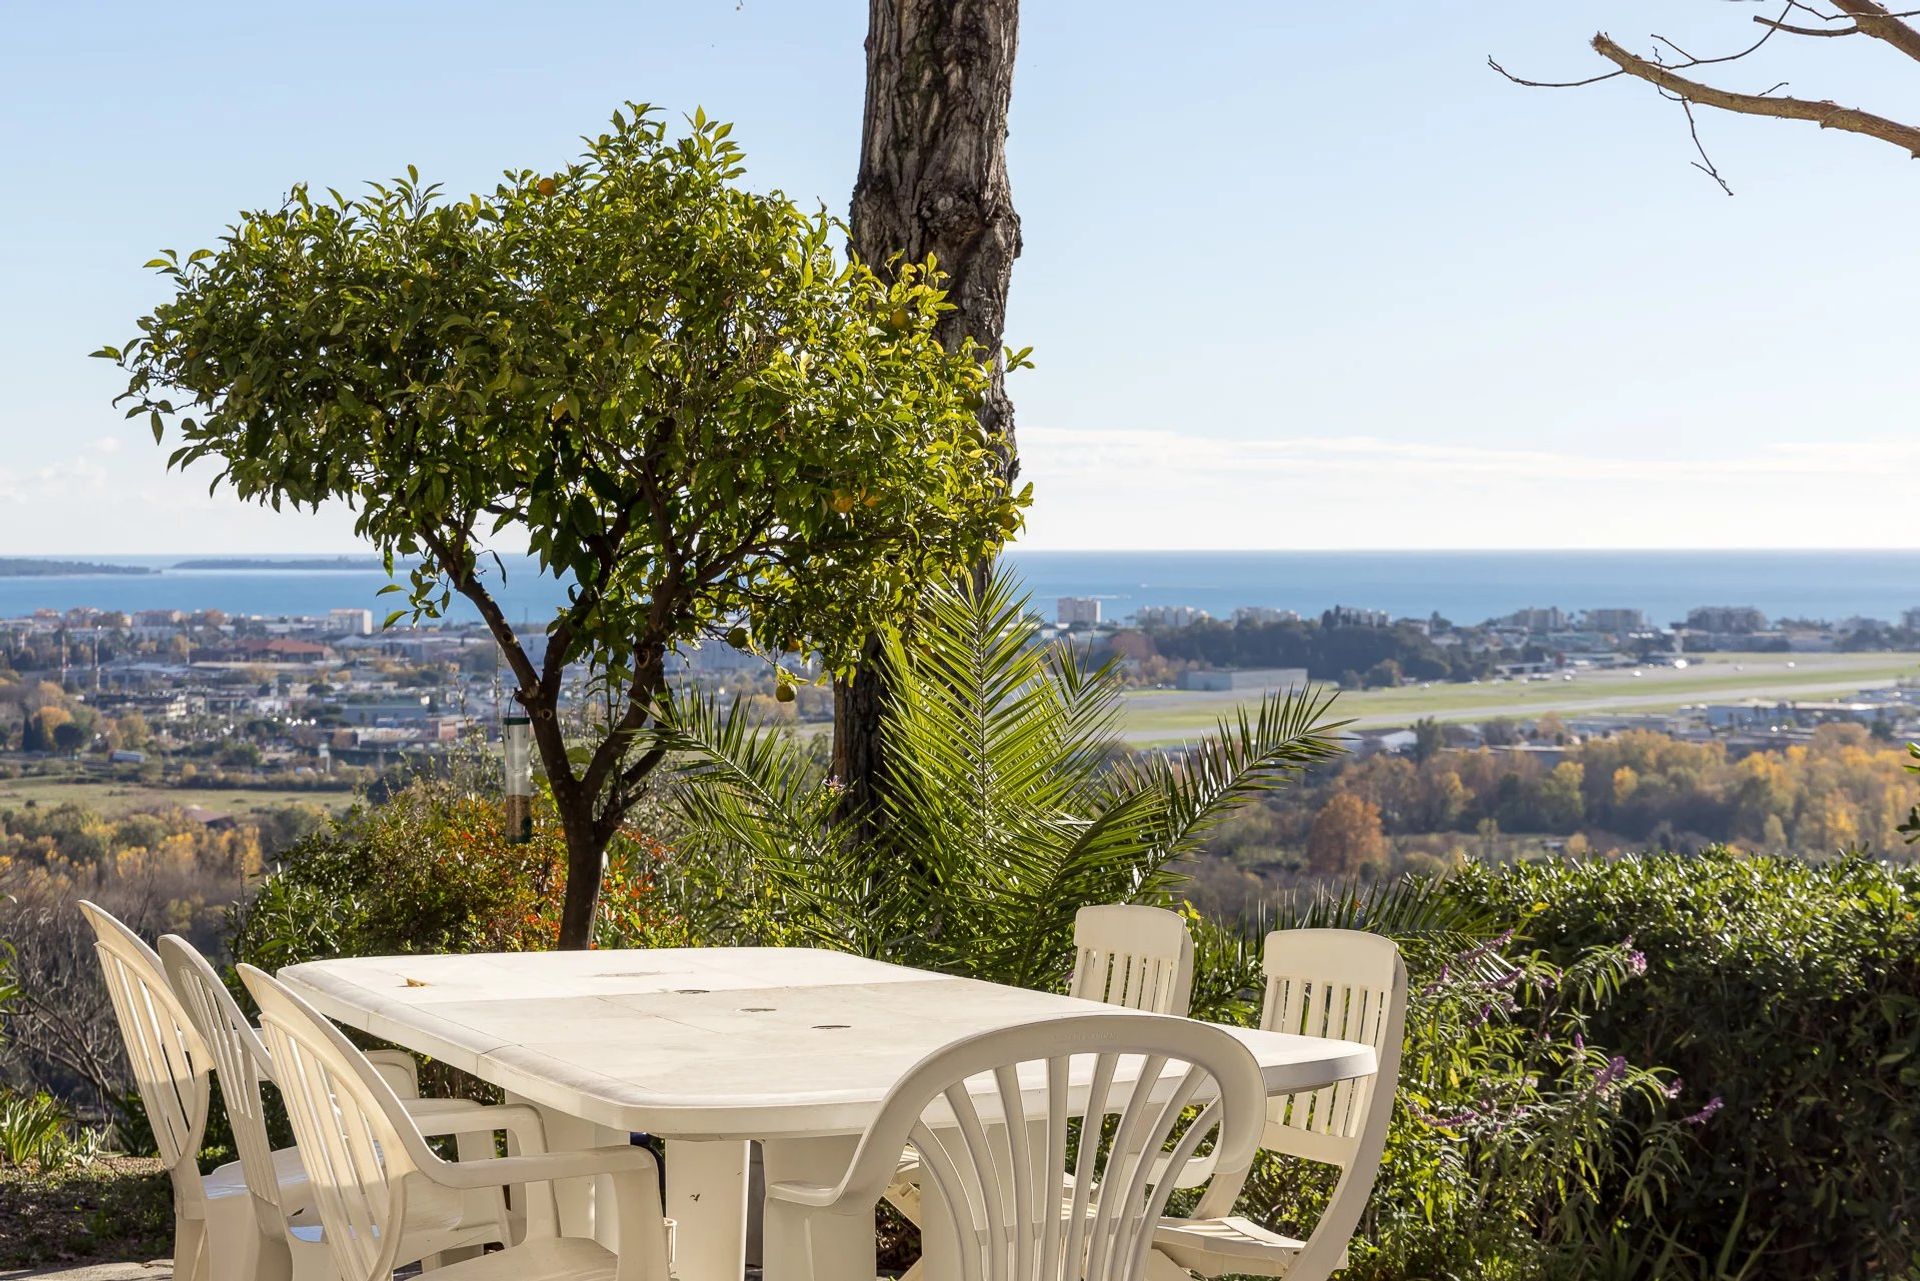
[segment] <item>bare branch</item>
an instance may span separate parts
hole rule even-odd
[[[1886,43],[1912,59],[1920,62],[1920,32],[1900,19],[1911,14],[1896,14],[1874,0],[1832,0],[1836,8],[1853,18],[1856,27],[1861,33]]]
[[[1684,98],[1675,96],[1674,100],[1681,105],[1688,123],[1690,135],[1700,159],[1692,163],[1695,168],[1699,169],[1715,181],[1729,198],[1734,194],[1732,188],[1720,173],[1708,154],[1700,137],[1691,102]]]
[[[1513,75],[1490,56],[1486,60],[1489,67],[1513,83],[1526,87],[1539,87],[1562,88],[1581,87],[1616,78],[1626,73],[1619,70],[1575,81],[1565,82],[1546,82],[1529,80]]]
[[[1692,103],[1743,114],[1815,122],[1818,126],[1863,134],[1899,147],[1920,159],[1920,129],[1836,103],[1732,92],[1682,77],[1675,70],[1630,53],[1603,33],[1595,35],[1591,46],[1624,73],[1646,81]]]
[[[1770,29],[1751,45],[1731,54],[1703,58],[1691,54],[1666,37],[1654,34],[1652,39],[1674,50],[1683,60],[1671,69],[1683,70],[1698,66],[1732,62],[1749,56],[1767,43],[1773,33]],[[1563,82],[1544,82],[1525,79],[1510,73],[1490,56],[1486,59],[1489,67],[1513,83],[1527,87],[1571,88],[1603,82],[1627,73],[1619,70],[1579,80]],[[1801,0],[1786,0],[1786,7],[1781,14],[1782,20],[1796,8],[1805,8]]]
[[[1751,20],[1772,30],[1798,35],[1824,38],[1850,36],[1861,33],[1861,28],[1854,26],[1838,29],[1818,29],[1794,25],[1756,15]]]

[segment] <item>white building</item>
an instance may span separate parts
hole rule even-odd
[[[1097,598],[1087,597],[1064,596],[1057,599],[1056,620],[1061,627],[1096,626],[1101,622],[1101,604]]]
[[[1296,623],[1302,620],[1297,611],[1260,606],[1242,606],[1234,608],[1231,620],[1237,625],[1268,625],[1282,623]]]
[[[330,636],[371,635],[373,628],[372,611],[361,608],[335,608],[328,611],[326,618],[326,634]]]
[[[1584,612],[1584,627],[1590,631],[1616,635],[1643,632],[1649,629],[1645,613],[1641,609],[1625,607],[1588,608]]]
[[[1173,606],[1155,605],[1141,607],[1135,615],[1136,621],[1140,627],[1185,628],[1200,622],[1210,621],[1211,616],[1207,611],[1189,606]]]
[[[1310,681],[1305,668],[1265,668],[1261,669],[1194,669],[1181,674],[1178,681],[1179,688],[1190,691],[1275,690],[1304,690]]]

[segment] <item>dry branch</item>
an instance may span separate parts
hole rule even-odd
[[[1837,129],[1869,136],[1905,149],[1911,155],[1920,159],[1920,129],[1864,111],[1832,103],[1728,91],[1680,76],[1669,68],[1630,53],[1603,33],[1595,35],[1591,46],[1624,73],[1646,81],[1692,103],[1748,115],[1811,121],[1823,128]],[[1835,0],[1844,4],[1860,4],[1864,0]]]
[[[1855,27],[1860,33],[1885,42],[1910,58],[1920,62],[1920,30],[1916,30],[1875,0],[1831,0],[1835,7],[1854,20]]]

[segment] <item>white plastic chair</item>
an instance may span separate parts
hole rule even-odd
[[[646,1149],[628,1145],[570,1152],[448,1162],[436,1155],[387,1082],[341,1032],[297,995],[261,970],[242,964],[238,972],[261,1010],[261,1029],[306,1165],[325,1240],[341,1281],[386,1281],[396,1264],[410,1208],[450,1193],[604,1175],[610,1176],[617,1254],[591,1239],[556,1237],[536,1239],[438,1269],[435,1281],[669,1281],[668,1237],[661,1207],[658,1165]]]
[[[949,1210],[962,1281],[1143,1281],[1155,1229],[1173,1185],[1157,1172],[1181,1167],[1210,1141],[1222,1176],[1239,1183],[1256,1151],[1266,1101],[1261,1072],[1247,1049],[1221,1029],[1181,1018],[1117,1014],[1087,1014],[999,1029],[965,1038],[922,1059],[890,1092],[836,1187],[776,1182],[767,1191],[768,1222],[788,1240],[809,1241],[808,1224],[814,1215],[868,1215],[892,1178],[903,1145],[918,1154],[926,1180]],[[1139,1069],[1133,1084],[1114,1084],[1123,1059]],[[1069,1197],[1062,1201],[1070,1139],[1076,1146]],[[1186,1108],[1206,1104],[1186,1128],[1178,1128]],[[822,1275],[810,1257],[810,1281],[847,1281]]]
[[[291,1277],[331,1281],[333,1274],[311,1206],[311,1188],[297,1149],[272,1150],[262,1104],[261,1084],[273,1079],[271,1062],[259,1037],[207,960],[186,939],[170,934],[159,940],[158,953],[173,991],[211,1057],[235,1141],[247,1197],[209,1205],[211,1281],[284,1281]],[[403,1265],[515,1238],[503,1196],[496,1187],[411,1207],[397,1259]],[[544,1151],[544,1137],[538,1112],[529,1107],[486,1107],[468,1100],[402,1098],[402,1104],[428,1134],[457,1134],[462,1160],[492,1155],[495,1131],[506,1130],[521,1151]],[[402,1055],[406,1064],[375,1065],[389,1085],[413,1095],[412,1057]],[[554,1234],[552,1200],[543,1186],[531,1198],[535,1231]]]
[[[1345,1264],[1346,1249],[1372,1190],[1382,1157],[1397,1084],[1408,998],[1406,971],[1397,946],[1382,936],[1358,931],[1314,929],[1273,932],[1266,938],[1263,961],[1266,987],[1260,1026],[1270,1030],[1368,1043],[1376,1050],[1378,1074],[1270,1099],[1261,1148],[1338,1167],[1341,1173],[1326,1207],[1305,1242],[1277,1234],[1231,1212],[1245,1179],[1220,1168],[1191,1219],[1164,1219],[1154,1235],[1154,1248],[1180,1267],[1209,1278],[1232,1274],[1285,1277],[1290,1281],[1320,1281]]]
[[[1185,920],[1176,912],[1144,905],[1116,904],[1081,907],[1076,915],[1074,936],[1076,959],[1067,994],[1112,1005],[1164,1014],[1185,1015],[1190,1005],[1193,976],[1193,943]]]
[[[88,900],[78,904],[96,936],[96,948],[134,1081],[149,1120],[158,1154],[167,1168],[174,1187],[174,1277],[181,1281],[207,1281],[209,1261],[207,1234],[209,1201],[246,1197],[245,1184],[233,1162],[203,1179],[196,1164],[209,1115],[211,1056],[168,986],[158,956],[124,924]]]
[[[1075,961],[1068,985],[1068,996],[1160,1014],[1185,1015],[1190,1005],[1193,976],[1193,944],[1185,919],[1175,912],[1145,905],[1111,904],[1083,906],[1076,914],[1074,935]],[[920,1160],[914,1152],[903,1152],[885,1197],[910,1224],[921,1225]],[[902,1281],[917,1281],[917,1266]],[[1188,1187],[1204,1181],[1204,1176],[1181,1184]]]

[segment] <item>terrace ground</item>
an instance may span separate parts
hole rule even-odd
[[[1631,669],[1576,673],[1571,681],[1555,675],[1544,682],[1518,679],[1472,684],[1439,683],[1380,690],[1343,692],[1335,704],[1335,716],[1352,719],[1352,729],[1401,728],[1428,716],[1444,722],[1477,722],[1504,717],[1533,719],[1551,712],[1563,715],[1665,711],[1700,702],[1797,701],[1832,698],[1920,677],[1920,653],[1834,653],[1830,654],[1728,653],[1689,655],[1684,669],[1652,664]],[[1129,692],[1122,718],[1122,734],[1135,744],[1175,743],[1208,732],[1219,718],[1260,699],[1259,691],[1203,692],[1147,690]]]

